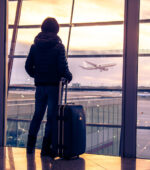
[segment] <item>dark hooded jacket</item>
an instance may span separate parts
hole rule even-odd
[[[51,33],[47,33],[41,32],[35,37],[34,44],[31,46],[29,54],[26,61],[25,66],[26,71],[30,76],[34,78],[35,84],[36,86],[47,85],[58,85],[61,77],[65,77],[69,82],[72,80],[72,75],[70,71],[69,70],[67,61],[65,55],[65,49],[62,43],[60,38],[55,34]]]

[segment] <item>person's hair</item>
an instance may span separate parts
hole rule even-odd
[[[57,34],[59,31],[59,25],[56,19],[54,18],[49,17],[45,19],[42,24],[41,27],[42,32],[47,32],[45,33],[50,32]]]

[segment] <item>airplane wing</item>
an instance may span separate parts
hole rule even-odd
[[[88,70],[94,70],[96,69],[92,67],[88,67],[80,66],[82,68]]]
[[[95,67],[97,67],[97,64],[91,63],[93,62],[85,61],[86,63],[91,65]]]
[[[101,65],[101,67],[111,67],[117,65],[115,64],[104,64],[106,65]]]

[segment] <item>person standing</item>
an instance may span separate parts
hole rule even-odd
[[[27,153],[30,154],[34,153],[37,135],[40,128],[40,125],[43,118],[47,107],[47,120],[45,128],[45,133],[43,139],[41,152],[41,156],[47,156],[54,157],[56,156],[51,147],[52,141],[52,137],[57,127],[56,119],[58,110],[58,104],[59,82],[62,77],[68,80],[69,83],[72,79],[72,75],[69,69],[67,61],[65,55],[65,49],[59,36],[57,35],[59,31],[59,25],[56,19],[49,17],[44,20],[41,26],[41,32],[35,37],[34,42],[31,46],[27,59],[25,63],[25,70],[30,76],[34,78],[34,82],[36,87],[35,98],[35,111],[29,128],[27,144]]]

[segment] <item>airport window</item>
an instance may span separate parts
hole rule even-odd
[[[29,125],[34,112],[34,97],[35,89],[33,85],[33,79],[28,76],[25,71],[24,68],[25,59],[34,40],[34,38],[40,30],[40,23],[49,15],[56,18],[60,24],[60,29],[59,36],[61,37],[69,56],[68,61],[70,69],[73,74],[73,81],[69,84],[68,100],[75,103],[79,103],[83,105],[86,113],[87,127],[87,145],[86,152],[90,153],[112,155],[119,155],[120,134],[121,122],[122,88],[122,66],[123,62],[122,58],[123,54],[123,16],[124,10],[123,1],[114,0],[115,4],[122,5],[118,12],[114,4],[111,9],[107,2],[102,4],[97,1],[87,1],[79,0],[72,4],[71,1],[64,0],[63,2],[53,3],[53,1],[38,1],[23,1],[21,7],[21,12],[17,29],[15,50],[13,56],[13,65],[11,71],[11,76],[8,96],[7,131],[7,145],[12,146],[25,147],[26,143]],[[41,148],[41,140],[44,133],[44,129],[46,118],[45,116],[38,135],[37,144],[37,148]],[[12,32],[13,28],[13,22],[9,20],[9,32]],[[87,69],[100,64],[103,68],[96,68],[92,70]],[[91,16],[89,15],[88,10],[91,5],[93,6]],[[16,6],[11,6],[12,11],[16,11]],[[72,9],[72,22],[70,24],[71,9]],[[83,5],[84,10],[78,10]],[[103,19],[104,14],[107,10],[107,14]],[[12,40],[9,37],[10,45]],[[15,15],[10,11],[10,15]],[[69,37],[69,28],[70,30],[70,40]],[[18,0],[14,2],[17,4]],[[15,3],[10,1],[9,3]]]
[[[102,56],[105,54],[122,54],[123,44],[123,23],[122,25],[118,25],[100,26],[96,26],[72,27],[69,49],[69,54],[78,55],[85,55],[83,54],[91,55],[91,57],[95,54],[101,54]],[[111,62],[111,58],[109,62],[111,63],[112,62],[113,64],[113,57]]]
[[[139,40],[139,48],[138,67],[138,95],[137,114],[137,157],[146,158],[150,158],[149,148],[150,146],[149,142],[150,140],[150,120],[149,122],[150,116],[149,112],[150,106],[150,84],[149,79],[150,71],[150,45],[149,47],[150,41],[150,29],[149,31],[150,23],[150,12],[149,1],[145,0],[141,0],[140,13],[140,17],[141,23],[140,21]]]
[[[70,69],[73,74],[73,79],[68,88],[68,101],[83,105],[86,113],[87,146],[86,153],[112,155],[119,155],[120,138],[122,122],[122,88],[123,66],[124,7],[124,0],[101,1],[95,0],[64,0],[58,1],[48,0],[50,1],[35,0],[27,1],[23,0],[19,7],[19,0],[9,0],[9,25],[8,48],[9,56],[12,66],[9,67],[9,73],[10,77],[7,107],[7,146],[26,147],[26,143],[29,125],[34,112],[34,97],[35,89],[33,79],[28,76],[24,69],[24,65],[30,46],[33,42],[35,37],[40,30],[40,25],[47,16],[56,17],[60,25],[60,30],[59,35],[62,39],[64,45],[68,54],[68,61]],[[150,37],[149,25],[150,26],[149,0],[141,0],[140,13],[139,52],[138,65],[138,93],[137,116],[137,157],[148,158],[150,157],[148,150],[149,146],[148,142],[149,140],[148,136],[150,127],[148,119],[149,115],[149,77]],[[38,134],[37,143],[36,147],[40,149],[46,120],[45,116]],[[16,11],[20,7],[20,17],[17,18]],[[18,19],[18,24],[15,26],[15,19]],[[147,138],[143,137],[144,134]]]

